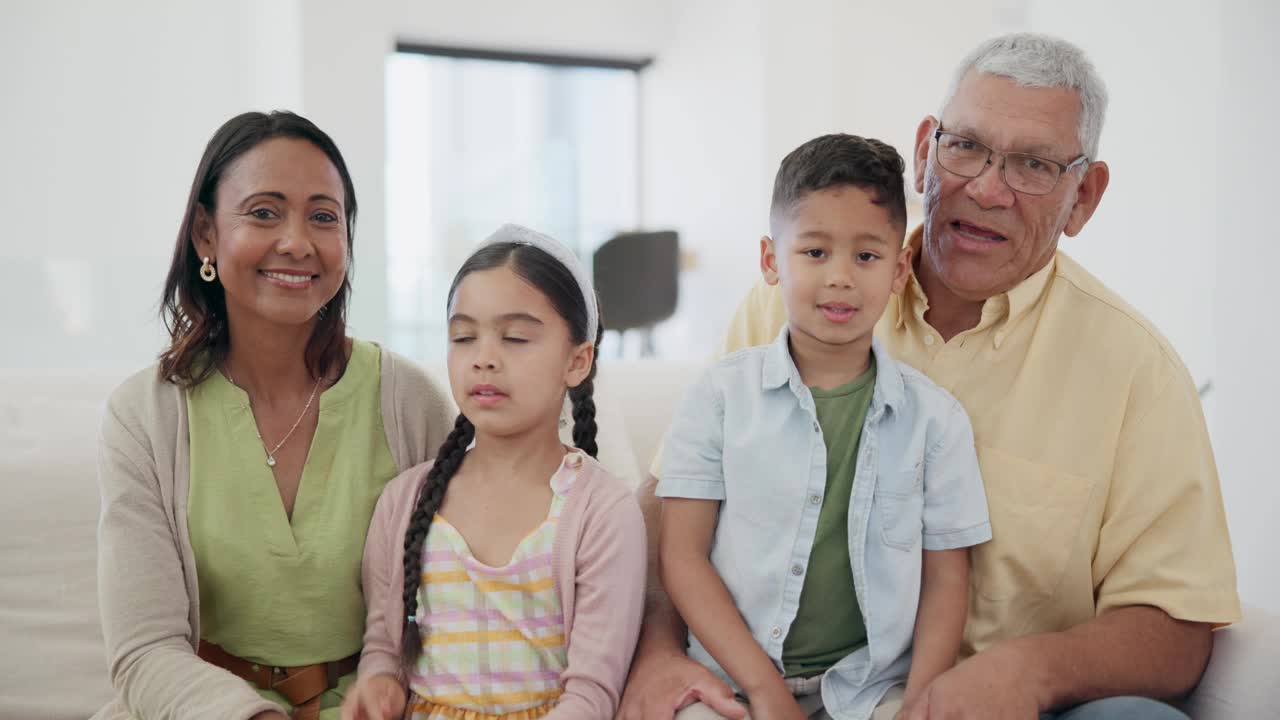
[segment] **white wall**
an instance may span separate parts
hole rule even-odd
[[[0,324],[8,338],[2,364],[12,367],[130,367],[143,365],[160,350],[155,312],[186,196],[201,149],[220,121],[258,102],[277,77],[254,70],[271,50],[240,30],[242,24],[233,12],[210,14],[201,5],[153,0],[120,4],[21,2],[6,2],[0,12],[0,156],[0,217],[5,218],[5,235],[0,240]],[[169,31],[198,27],[199,33]]]
[[[1275,121],[1280,115],[1280,90],[1276,77],[1280,56],[1275,34],[1280,25],[1280,3],[1232,0],[1223,4],[1220,19],[1223,36],[1219,93],[1204,100],[1221,106],[1218,141],[1196,155],[1195,169],[1215,165],[1219,186],[1204,199],[1217,205],[1214,224],[1198,249],[1216,256],[1216,291],[1203,300],[1211,307],[1216,357],[1213,398],[1213,435],[1237,560],[1241,593],[1246,599],[1280,613],[1280,567],[1275,558],[1277,512],[1280,508],[1280,467],[1274,455],[1280,423],[1275,410],[1280,399],[1280,378],[1276,360],[1280,355],[1280,325],[1274,320],[1276,269],[1280,267],[1280,235],[1274,217],[1276,167],[1280,167]]]
[[[770,177],[765,152],[766,99],[759,78],[764,68],[764,0],[689,0],[678,4],[672,35],[643,79],[644,202],[640,216],[650,227],[678,229],[683,248],[697,253],[697,265],[681,275],[678,316],[661,329],[659,340],[669,354],[704,356],[710,351],[710,341],[719,335],[731,310],[756,276],[754,255],[767,213]]]
[[[635,58],[651,56],[662,46],[669,34],[673,7],[684,4],[676,0],[540,0],[536,2],[513,2],[509,0],[469,0],[465,2],[406,0],[383,0],[389,7],[392,31],[403,40],[495,49],[629,57]]]

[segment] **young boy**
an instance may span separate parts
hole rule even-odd
[[[761,239],[760,264],[766,282],[781,285],[789,322],[773,344],[740,351],[715,364],[687,393],[666,440],[657,494],[664,498],[660,542],[662,581],[690,630],[690,655],[726,680],[744,697],[755,720],[783,718],[892,719],[901,708],[909,712],[931,680],[956,662],[967,608],[968,547],[991,539],[990,524],[969,419],[955,399],[915,370],[893,361],[873,338],[873,330],[892,293],[902,291],[910,270],[910,250],[903,247],[906,219],[902,157],[883,142],[846,135],[828,135],[809,141],[783,159],[774,183],[769,236]],[[699,703],[680,712],[676,720],[720,717]]]

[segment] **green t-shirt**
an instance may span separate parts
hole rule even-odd
[[[387,442],[380,409],[380,353],[376,345],[356,340],[346,370],[337,383],[319,395],[319,419],[303,471],[291,521],[286,514],[244,393],[217,372],[187,393],[191,456],[188,526],[197,569],[203,638],[247,660],[275,666],[298,666],[341,659],[361,651],[366,614],[360,574],[363,549],[374,506],[384,486],[398,472]],[[337,690],[322,697],[322,719],[337,718],[337,705],[351,679],[345,677]],[[278,693],[259,691],[268,699],[288,705]]]
[[[824,672],[849,654],[866,644],[866,628],[856,597],[849,553],[848,517],[861,435],[875,384],[876,371],[873,359],[871,367],[854,381],[831,390],[810,389],[815,402],[817,416],[827,448],[827,471],[826,486],[797,613],[784,642],[782,659],[786,677],[810,677]]]

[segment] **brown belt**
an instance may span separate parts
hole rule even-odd
[[[197,653],[202,660],[222,668],[263,690],[273,690],[283,695],[294,708],[292,715],[293,720],[316,720],[319,714],[321,694],[336,686],[340,678],[356,670],[359,658],[358,654],[336,661],[296,667],[273,667],[254,663],[231,654],[214,644],[201,641]]]

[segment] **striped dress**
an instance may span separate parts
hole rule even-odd
[[[421,656],[409,682],[413,694],[410,707],[412,720],[530,720],[547,715],[562,692],[560,677],[568,662],[565,629],[560,597],[553,582],[552,547],[566,494],[582,464],[582,455],[571,451],[550,482],[554,493],[547,519],[520,542],[507,566],[494,568],[475,559],[462,535],[440,515],[435,516],[424,546],[423,571],[419,597],[423,644]]]

